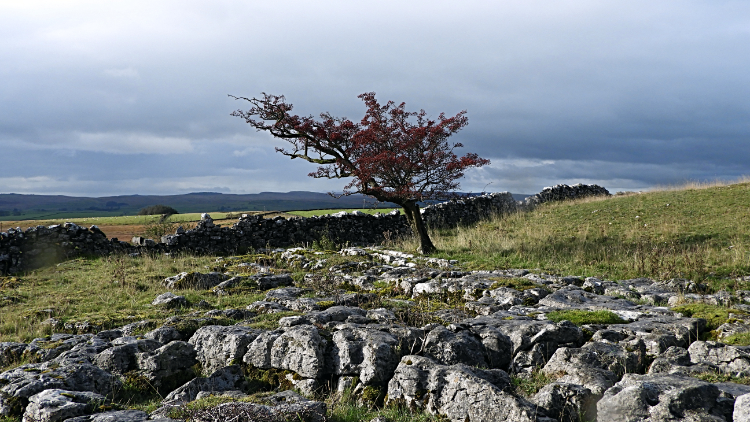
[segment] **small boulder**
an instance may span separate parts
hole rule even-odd
[[[247,351],[249,345],[257,338],[261,331],[241,326],[224,326],[212,325],[202,327],[198,329],[188,342],[193,346],[197,353],[197,359],[201,362],[204,373],[211,373],[224,367],[240,363]]]
[[[176,295],[170,292],[166,292],[157,296],[152,303],[152,305],[157,306],[163,306],[167,308],[172,308],[187,307],[188,303],[185,297],[183,296]]]
[[[606,392],[597,405],[598,422],[634,422],[639,421],[661,422],[681,420],[688,421],[716,421],[727,420],[719,402],[720,390],[714,385],[691,377],[669,374],[643,375],[632,374],[625,374],[622,379]]]
[[[291,327],[262,333],[251,343],[242,361],[262,369],[268,369],[273,368],[291,370],[303,377],[310,378],[318,378],[323,374],[325,367],[325,354],[327,342],[318,332],[316,327],[309,325],[299,325]]]
[[[232,365],[220,369],[216,371],[209,376],[204,378],[195,378],[168,394],[164,401],[172,402],[174,401],[185,402],[189,402],[195,400],[200,392],[208,392],[212,393],[228,391],[242,390],[245,385],[245,381],[242,370],[238,365]]]
[[[23,422],[56,422],[93,412],[97,407],[105,402],[105,397],[101,395],[91,392],[73,391],[58,389],[49,389],[36,394],[29,398],[29,403],[23,415]]]
[[[136,360],[139,373],[147,379],[160,393],[165,394],[169,392],[176,387],[195,377],[192,367],[199,362],[196,358],[197,353],[191,345],[185,342],[179,341],[173,341],[153,351],[136,354]]]

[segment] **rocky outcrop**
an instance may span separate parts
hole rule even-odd
[[[512,394],[507,391],[510,386],[509,377],[502,370],[485,371],[460,364],[448,366],[439,364],[431,359],[419,356],[407,355],[402,358],[388,386],[388,401],[394,403],[402,403],[425,410],[431,414],[442,415],[452,421],[459,422],[470,421],[474,422],[491,421],[552,421],[544,416],[544,410],[528,401]]]
[[[89,363],[79,361],[61,360],[57,361],[53,360],[44,363],[23,365],[0,374],[0,416],[13,415],[22,415],[31,397],[46,390],[62,390],[94,393],[104,396],[110,395],[120,384],[115,376]]]
[[[421,265],[427,261],[407,254],[367,247],[342,250],[341,256],[360,258],[328,267],[311,250],[297,249],[274,255],[274,259],[290,259],[297,265],[322,265],[315,273],[291,285],[287,274],[244,276],[218,288],[234,300],[242,298],[233,286],[267,287],[250,311],[241,309],[177,310],[159,326],[154,322],[140,321],[94,334],[55,334],[25,343],[0,343],[0,360],[12,368],[0,374],[0,415],[18,418],[85,422],[158,420],[169,415],[185,420],[285,418],[298,411],[303,420],[325,420],[325,406],[288,393],[276,395],[272,403],[254,404],[241,401],[254,391],[292,388],[304,394],[349,394],[364,405],[391,403],[420,409],[453,421],[500,420],[578,422],[594,420],[705,421],[743,420],[750,411],[750,386],[734,383],[750,379],[750,347],[705,340],[706,320],[686,317],[672,309],[609,295],[630,292],[668,295],[692,287],[687,280],[661,282],[645,279],[615,281],[534,273],[524,270],[470,272],[457,270],[449,261],[433,261],[431,269]],[[149,414],[137,411],[107,410],[108,400],[135,385],[155,387],[164,399],[161,408]],[[556,321],[562,311],[574,311],[574,319],[602,309],[612,310],[622,318],[606,323]],[[447,299],[468,305],[432,311],[415,305],[433,300],[438,304]],[[274,311],[296,309],[271,328]],[[370,292],[345,292],[357,278]],[[467,310],[472,303],[487,305],[475,316]],[[737,303],[733,316],[750,310],[750,306]],[[320,272],[330,278],[330,285],[318,285]],[[745,294],[732,293],[731,299],[738,302]],[[375,292],[386,290],[394,295],[379,297]],[[90,406],[104,399],[104,408]],[[187,404],[202,399],[199,407]],[[209,403],[237,401],[217,406]]]
[[[599,422],[633,422],[646,420],[656,422],[681,420],[682,421],[732,421],[733,404],[719,400],[721,392],[715,385],[690,377],[675,375],[648,375],[626,374],[622,379],[606,392],[597,405]]]
[[[23,422],[56,422],[68,420],[74,417],[86,414],[91,413],[101,404],[105,403],[105,397],[99,394],[82,391],[70,391],[58,389],[47,389],[31,397],[23,415]]]
[[[138,373],[150,382],[160,393],[165,394],[171,391],[176,387],[195,377],[195,373],[192,367],[198,363],[196,357],[197,353],[191,345],[185,342],[179,341],[173,341],[153,351],[140,353],[136,354],[136,364]]]
[[[250,345],[243,359],[244,363],[263,369],[275,368],[292,371],[306,378],[317,378],[322,376],[325,370],[325,353],[328,341],[321,337],[316,327],[309,325],[297,325],[289,328],[266,332],[258,336]]]
[[[204,373],[211,373],[224,367],[241,363],[251,343],[260,335],[261,331],[239,326],[218,326],[212,325],[199,328],[193,336],[188,341],[194,348],[197,354],[197,359],[201,363]]]
[[[242,370],[238,365],[234,365],[220,368],[209,376],[204,378],[196,378],[179,387],[171,392],[166,396],[165,401],[173,402],[176,401],[185,403],[195,400],[199,393],[203,392],[212,393],[218,393],[226,391],[230,391],[243,390],[246,384]]]

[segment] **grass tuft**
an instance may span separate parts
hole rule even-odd
[[[611,311],[603,310],[590,311],[586,310],[563,310],[561,311],[554,311],[547,314],[547,319],[554,322],[559,322],[565,320],[569,321],[578,326],[589,324],[622,324],[627,322]]]

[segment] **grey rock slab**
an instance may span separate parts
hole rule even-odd
[[[493,327],[471,327],[472,331],[480,338],[486,354],[486,359],[487,367],[508,370],[511,361],[513,356],[513,344],[510,338],[499,330]]]
[[[496,289],[486,291],[483,298],[485,302],[490,302],[486,299],[492,300],[493,305],[503,310],[506,310],[515,305],[524,305],[524,294],[517,290],[505,287],[501,287]]]
[[[290,311],[291,309],[287,307],[276,302],[268,301],[256,301],[246,307],[247,310],[260,313],[274,313],[281,312]]]
[[[242,370],[237,364],[219,369],[206,378],[196,378],[179,387],[168,394],[165,399],[167,401],[174,401],[189,402],[195,400],[200,392],[205,392],[214,393],[233,390],[242,390],[246,384]]]
[[[167,289],[185,289],[208,290],[231,277],[218,272],[203,273],[193,272],[184,272],[165,279],[162,283]]]
[[[276,421],[292,420],[302,422],[326,422],[326,403],[314,401],[301,401],[287,404],[286,403],[273,406],[242,402],[235,402],[225,403],[212,408],[191,412],[191,421],[198,422],[231,421],[236,422]]]
[[[133,341],[126,344],[118,345],[107,349],[98,354],[94,359],[93,363],[100,368],[106,371],[116,374],[124,374],[129,371],[136,369],[136,353],[149,352],[161,347],[160,343],[154,340],[145,339],[139,340],[132,337]]]
[[[375,309],[368,310],[365,317],[376,322],[380,322],[385,323],[392,322],[396,320],[395,314],[391,310],[384,308],[379,308]]]
[[[49,389],[36,394],[29,398],[29,403],[26,408],[23,417],[23,422],[56,422],[93,412],[96,407],[105,402],[105,396],[90,392],[72,391],[57,389]]]
[[[76,346],[92,340],[94,336],[90,334],[75,335],[69,334],[57,333],[47,337],[34,339],[26,348],[23,353],[27,359],[37,362],[43,362],[51,360],[59,356],[63,353],[72,349]]]
[[[603,296],[588,292],[576,286],[566,286],[539,300],[539,305],[557,309],[574,309],[597,310],[631,310],[636,308],[636,305],[627,300],[608,296]]]
[[[433,359],[445,365],[460,363],[472,366],[487,367],[486,354],[485,349],[480,337],[468,330],[464,330],[457,332],[453,332],[444,327],[440,326],[432,330],[428,333],[423,345],[424,355]]]
[[[321,337],[317,329],[310,325],[299,325],[291,327],[262,333],[251,343],[243,359],[245,363],[263,369],[273,368],[291,370],[306,378],[318,378],[323,374],[325,367],[325,354],[327,341]]]
[[[344,322],[351,316],[360,316],[365,317],[368,312],[358,307],[340,306],[333,306],[322,311],[310,312],[305,316],[314,324],[325,324],[332,321]]]
[[[250,344],[262,331],[240,326],[221,326],[213,325],[199,328],[195,333],[188,341],[196,351],[197,357],[201,364],[205,373],[211,373],[221,368],[231,365],[237,364],[241,362]]]
[[[115,376],[87,362],[81,363],[76,363],[69,361],[49,361],[44,363],[23,365],[0,374],[0,416],[11,415],[21,415],[30,397],[45,390],[52,389],[60,389],[74,391],[89,391],[106,396],[119,387],[120,383]]]
[[[648,369],[648,374],[665,373],[672,373],[675,369],[675,367],[685,367],[690,366],[693,364],[690,359],[690,355],[686,349],[676,346],[672,346],[663,353],[652,362]]]
[[[483,327],[491,327],[508,336],[513,345],[513,356],[521,351],[532,349],[535,344],[543,344],[546,357],[551,356],[559,346],[579,347],[584,341],[583,330],[566,320],[559,323],[527,319],[510,319],[496,318],[492,316],[482,316],[466,321],[475,331],[479,330]]]
[[[164,394],[176,387],[183,384],[195,376],[192,367],[199,362],[196,358],[197,354],[193,346],[185,342],[179,341],[173,341],[153,351],[140,353],[136,354],[136,363],[139,373],[149,380],[160,393]]]
[[[146,333],[142,336],[147,339],[151,339],[156,341],[163,345],[176,340],[185,340],[179,332],[178,330],[171,326],[162,326]]]
[[[20,361],[23,353],[27,349],[28,344],[24,343],[10,342],[0,342],[0,367],[4,367]]]
[[[607,389],[613,386],[624,373],[636,373],[642,371],[645,360],[645,350],[631,352],[624,347],[619,345],[597,342],[593,343],[586,343],[582,348],[559,348],[542,369],[545,374],[558,376],[558,381],[568,383],[581,385],[589,389],[596,397],[601,397]]]
[[[294,282],[290,274],[285,274],[269,275],[261,275],[249,277],[257,282],[260,290],[266,290],[280,287],[281,286],[292,286]]]
[[[657,357],[673,346],[687,348],[693,341],[697,340],[699,334],[705,330],[705,320],[694,318],[660,317],[640,319],[639,321],[620,325],[612,325],[608,328],[610,336],[618,335],[623,337],[636,336],[644,341],[648,356]]]
[[[144,422],[148,420],[149,416],[147,412],[136,410],[121,410],[117,411],[110,411],[88,415],[68,419],[64,422]],[[169,421],[173,421],[170,418]]]
[[[225,391],[217,392],[207,391],[203,391],[199,392],[196,396],[196,400],[199,399],[211,396],[220,397],[226,397],[236,399],[240,399],[245,398],[250,396],[239,390],[227,390]]]
[[[432,414],[441,415],[452,421],[459,422],[470,421],[474,422],[493,421],[552,421],[544,416],[542,409],[526,400],[505,391],[479,375],[483,371],[460,364],[448,366],[439,364],[428,358],[411,355],[403,357],[388,385],[388,402],[399,402],[425,410]]]
[[[597,404],[598,422],[634,422],[647,420],[651,422],[674,421],[725,421],[727,416],[719,399],[720,391],[716,386],[694,378],[669,374],[646,375],[626,374],[621,380],[608,390]]]
[[[266,293],[265,301],[270,301],[277,302],[286,305],[286,302],[294,301],[298,298],[303,294],[312,291],[308,289],[304,289],[296,287],[285,287],[271,290]]]
[[[707,363],[717,366],[721,372],[731,374],[735,376],[746,376],[750,375],[750,353],[742,348],[711,341],[696,341],[689,346],[688,351],[692,363]]]
[[[733,412],[733,422],[746,422],[750,421],[750,394],[745,394],[736,398],[734,405]]]
[[[166,292],[159,295],[152,301],[152,305],[157,306],[162,306],[168,308],[175,308],[184,307],[188,306],[188,302],[184,296],[176,295],[170,292]]]
[[[332,347],[327,361],[330,366],[329,371],[335,375],[355,375],[359,377],[361,382],[366,385],[376,384],[385,385],[392,376],[399,362],[401,356],[400,349],[400,339],[389,333],[367,328],[358,328],[352,329],[348,328],[334,332],[332,339]]]
[[[599,398],[593,394],[590,389],[580,385],[560,382],[553,382],[542,387],[534,396],[530,401],[545,409],[546,413],[560,422],[582,422],[588,420],[593,420],[596,414],[596,400]]]

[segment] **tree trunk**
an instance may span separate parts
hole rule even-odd
[[[426,227],[423,222],[418,204],[414,201],[406,201],[402,206],[405,212],[407,219],[411,224],[412,228],[419,237],[420,242],[420,246],[417,251],[425,255],[434,252],[436,249],[428,235]]]

